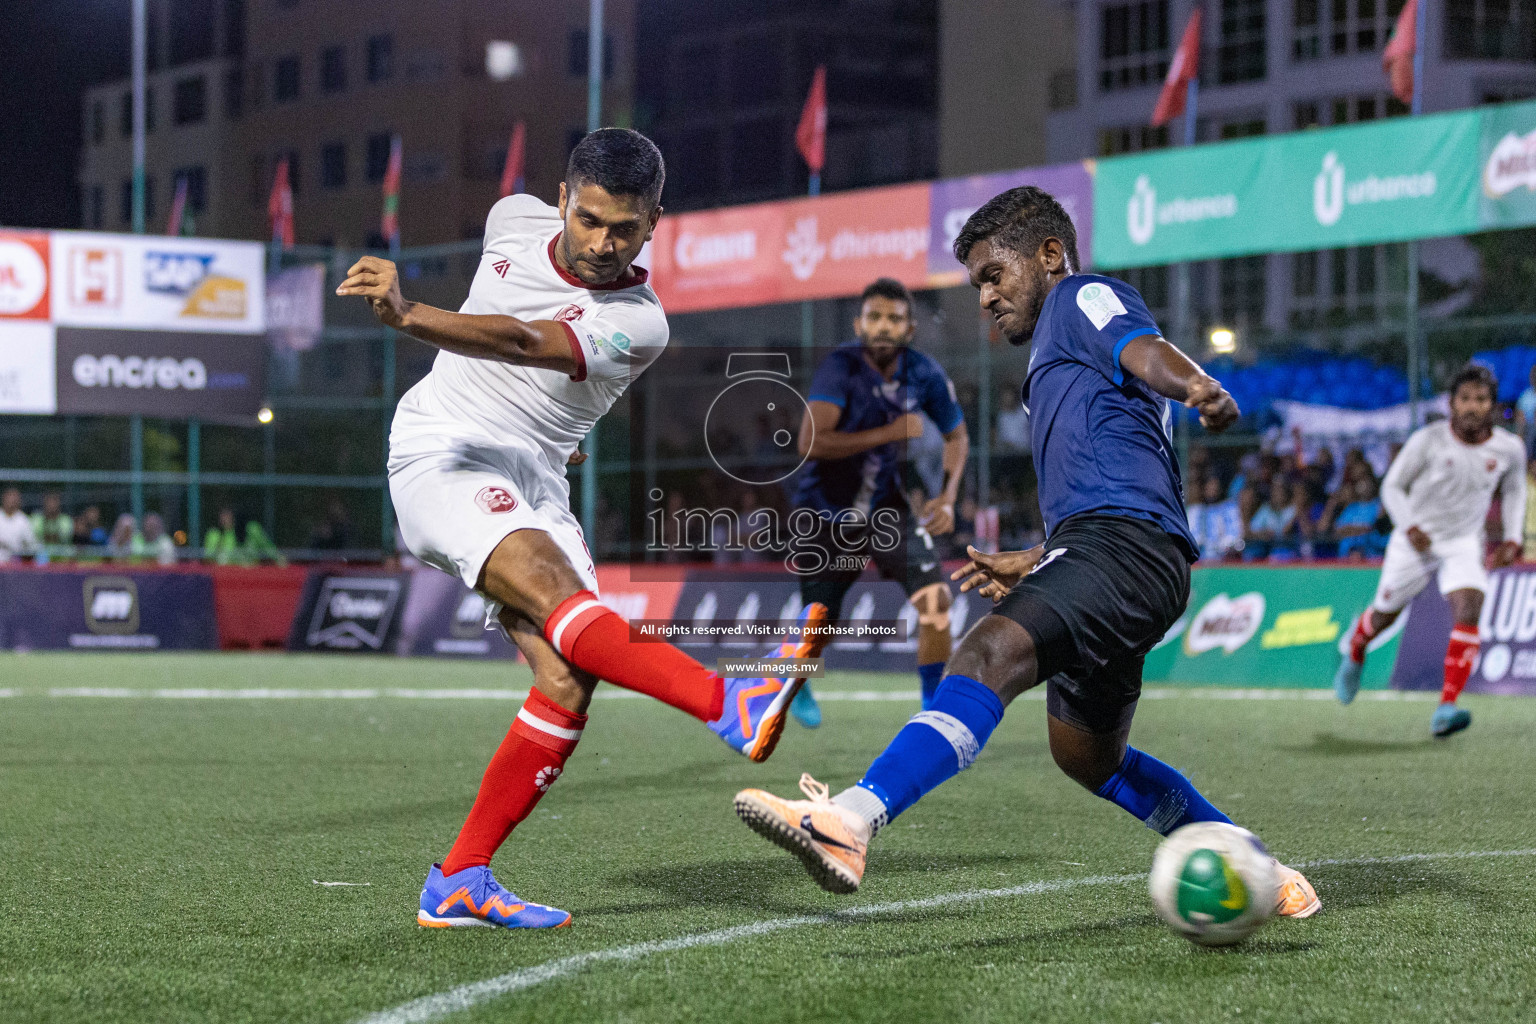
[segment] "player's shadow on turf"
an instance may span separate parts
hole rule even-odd
[[[1285,746],[1280,748],[1294,753],[1324,756],[1356,756],[1417,750],[1431,745],[1431,740],[1394,741],[1362,739],[1338,736],[1331,733],[1317,733],[1310,744]]]
[[[740,907],[794,914],[805,913],[806,904],[783,899],[787,895],[793,896],[792,884],[798,882],[807,895],[820,893],[798,864],[783,857],[752,860],[721,860],[662,866],[631,871],[609,878],[610,883],[649,891],[659,897],[643,904],[624,904],[586,910],[586,914],[622,914],[644,911],[698,907]]]
[[[1323,899],[1324,914],[1365,906],[1376,906],[1428,891],[1451,897],[1459,902],[1476,901],[1483,893],[1424,862],[1384,863],[1326,864],[1307,868],[1307,875]]]

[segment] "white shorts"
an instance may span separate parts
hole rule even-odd
[[[598,591],[595,569],[578,520],[570,512],[569,486],[563,473],[556,474],[532,448],[516,442],[493,444],[448,436],[391,436],[388,476],[397,520],[407,546],[422,561],[461,579],[469,587],[477,590],[481,573],[492,552],[509,533],[533,528],[549,535],[567,558],[587,590]]]
[[[1374,608],[1385,613],[1397,613],[1425,588],[1431,576],[1438,573],[1439,591],[1445,595],[1464,588],[1486,592],[1489,580],[1484,564],[1484,545],[1481,537],[1477,535],[1435,541],[1428,552],[1421,553],[1414,549],[1406,534],[1394,531],[1387,546],[1378,588],[1373,603]]]

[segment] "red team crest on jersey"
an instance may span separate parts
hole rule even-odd
[[[564,322],[573,322],[577,320],[584,314],[584,310],[581,306],[574,304],[568,304],[557,313],[553,318],[555,321]]]
[[[501,514],[509,512],[516,508],[517,504],[516,499],[504,488],[493,486],[488,486],[480,490],[474,499],[484,513],[491,514]]]
[[[1496,471],[1497,467],[1497,460],[1489,458],[1486,462],[1486,468],[1487,472],[1492,473]]]

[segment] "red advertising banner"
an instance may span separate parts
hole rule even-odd
[[[49,235],[40,232],[22,233],[0,231],[0,317],[47,320],[49,316]]]
[[[652,243],[652,281],[668,312],[686,312],[858,294],[874,277],[892,276],[915,288],[928,285],[929,183],[919,183],[810,198],[663,217]]]

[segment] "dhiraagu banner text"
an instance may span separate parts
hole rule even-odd
[[[1536,122],[1536,104],[1528,104],[1385,121],[1101,160],[1094,167],[1094,254],[1099,268],[1131,267],[1267,252],[1301,251],[1461,234],[1489,227],[1536,222],[1536,200],[1520,209],[1506,197],[1533,176],[1530,136],[1518,131],[1527,121]],[[1494,147],[1503,145],[1505,172],[1495,178],[1502,195],[1497,218],[1489,213],[1484,167]],[[1488,141],[1494,112],[1509,128]],[[1523,131],[1536,132],[1535,122]]]
[[[1330,687],[1338,662],[1340,640],[1375,593],[1379,568],[1313,567],[1215,567],[1194,570],[1189,607],[1157,648],[1146,657],[1145,680],[1250,687]],[[1368,688],[1386,688],[1396,655],[1398,626],[1376,642],[1367,658],[1364,685]]]

